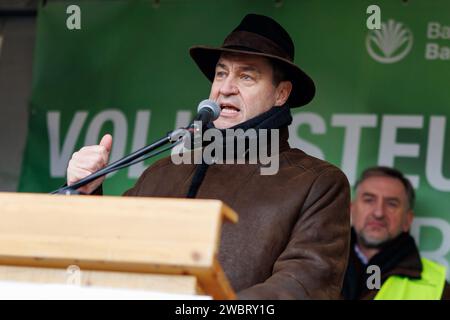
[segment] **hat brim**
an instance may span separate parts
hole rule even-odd
[[[292,108],[303,106],[311,102],[315,94],[315,85],[312,79],[302,70],[296,65],[290,61],[273,55],[253,51],[220,47],[196,46],[192,46],[189,50],[191,56],[205,76],[213,83],[216,65],[222,52],[240,53],[261,56],[276,60],[283,64],[288,74],[288,78],[292,83],[293,87],[287,103]]]

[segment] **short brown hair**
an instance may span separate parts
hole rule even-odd
[[[408,200],[409,208],[412,209],[414,208],[415,200],[415,192],[410,180],[406,178],[402,172],[394,168],[383,166],[372,167],[364,170],[359,179],[355,185],[355,190],[361,182],[371,177],[390,177],[399,180],[403,184]]]

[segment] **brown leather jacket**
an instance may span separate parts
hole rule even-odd
[[[350,237],[350,217],[349,212],[350,198],[348,181],[342,171],[326,162],[310,156],[299,150],[290,148],[288,142],[288,131],[286,126],[281,130],[279,168],[278,174],[272,175],[260,175],[260,164],[220,164],[210,165],[196,194],[197,198],[222,200],[239,214],[238,224],[224,223],[218,259],[240,299],[334,299],[339,298],[348,256]],[[127,196],[185,197],[191,185],[196,165],[174,165],[169,156],[155,163],[144,172],[134,187],[126,192]]]

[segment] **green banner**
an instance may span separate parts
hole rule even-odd
[[[253,12],[272,16],[289,31],[296,45],[296,61],[316,81],[317,95],[313,102],[304,108],[295,111],[290,140],[291,145],[342,167],[352,185],[362,169],[378,164],[398,167],[409,176],[417,191],[416,219],[412,231],[425,257],[450,265],[450,141],[446,121],[450,114],[450,2],[445,0],[377,1],[381,23],[375,30],[370,29],[371,13],[366,11],[373,1],[286,0],[282,1],[220,0],[115,1],[81,1],[63,2],[49,2],[39,10],[28,138],[19,190],[27,192],[48,192],[64,184],[67,164],[73,152],[85,145],[97,144],[104,132],[113,134],[112,161],[153,141],[190,120],[199,101],[208,97],[210,85],[189,57],[188,48],[195,44],[220,45],[223,39],[239,22],[246,13]],[[106,194],[118,195],[133,185],[139,175],[152,162],[148,161],[109,176],[104,185]]]

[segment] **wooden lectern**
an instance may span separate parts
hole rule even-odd
[[[237,223],[237,214],[220,201],[166,198],[93,196],[71,196],[17,193],[0,193],[0,281],[7,281],[49,284],[67,284],[67,267],[76,266],[81,272],[80,287],[122,288],[192,295],[206,295],[216,299],[234,299],[235,295],[217,259],[221,227],[224,218]]]

